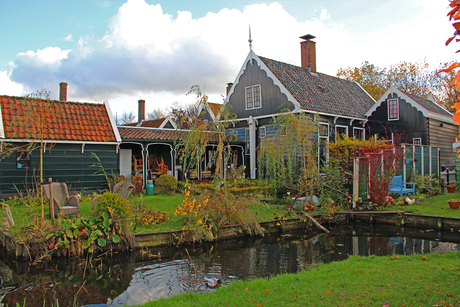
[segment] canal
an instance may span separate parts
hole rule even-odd
[[[331,228],[331,233],[297,231],[288,233],[221,241],[212,244],[192,245],[148,249],[119,253],[109,253],[95,257],[91,260],[78,258],[54,259],[31,266],[28,262],[9,259],[4,255],[0,255],[0,306],[23,306],[25,300],[27,306],[55,306],[73,306],[74,302],[79,306],[120,306],[140,304],[150,300],[169,297],[185,291],[203,292],[214,291],[206,283],[206,278],[218,278],[224,286],[239,279],[264,278],[285,273],[293,273],[312,268],[319,264],[343,260],[352,255],[368,256],[373,255],[406,255],[456,251],[460,250],[460,239],[458,235],[444,236],[434,230],[407,229],[390,226],[352,225]]]

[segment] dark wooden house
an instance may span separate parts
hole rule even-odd
[[[262,139],[271,135],[275,130],[272,125],[273,119],[286,109],[292,112],[302,112],[315,114],[320,126],[318,133],[318,152],[320,159],[327,159],[327,144],[334,141],[338,135],[344,134],[361,138],[366,138],[365,124],[367,120],[365,114],[376,102],[359,84],[321,73],[316,70],[316,56],[314,36],[306,35],[301,38],[301,67],[259,56],[251,49],[234,83],[229,85],[225,102],[229,105],[230,112],[237,114],[237,122],[234,128],[241,139],[246,141],[247,167],[249,171],[250,178],[256,178],[257,160],[257,154],[256,149]]]
[[[456,154],[452,147],[456,140],[458,133],[458,125],[452,120],[452,114],[431,100],[425,99],[403,92],[392,85],[385,93],[366,114],[368,120],[367,124],[369,128],[370,134],[392,140],[397,136],[402,142],[417,145],[426,145],[439,148],[440,165],[454,170],[456,162]]]
[[[107,182],[104,175],[100,173],[101,168],[92,166],[98,162],[94,154],[98,157],[101,162],[105,172],[117,174],[118,168],[118,147],[121,140],[108,104],[97,104],[70,102],[66,100],[61,88],[61,101],[34,99],[33,100],[22,97],[0,96],[0,142],[4,151],[11,145],[16,146],[16,150],[0,161],[0,197],[6,197],[20,192],[24,194],[37,189],[39,182],[40,153],[38,147],[31,151],[24,147],[19,150],[19,146],[38,143],[40,139],[39,132],[43,130],[43,140],[47,144],[47,148],[43,154],[43,163],[44,179],[50,178],[54,181],[65,182],[72,191],[95,191],[107,188]],[[46,104],[47,108],[43,115],[43,129],[38,128],[39,122],[32,113],[37,109],[37,104]]]

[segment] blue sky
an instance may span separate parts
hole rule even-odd
[[[317,70],[334,76],[339,68],[359,66],[365,60],[383,68],[404,61],[420,61],[426,59],[434,70],[440,61],[456,60],[456,46],[445,47],[444,43],[454,30],[446,17],[449,0],[389,0],[373,1],[363,0],[241,1],[214,1],[90,0],[0,0],[0,95],[21,95],[43,89],[51,90],[51,97],[57,100],[59,82],[64,81],[69,84],[68,97],[69,101],[92,102],[109,101],[113,114],[127,111],[137,113],[137,99],[145,99],[147,110],[168,108],[173,105],[193,102],[193,97],[185,95],[192,85],[199,84],[214,102],[221,102],[227,82],[233,82],[248,52],[248,26],[251,25],[254,51],[259,55],[296,65],[300,64],[299,35],[312,34],[316,36]]]

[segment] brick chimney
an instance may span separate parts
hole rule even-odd
[[[65,82],[61,82],[60,85],[60,89],[59,100],[62,101],[67,101],[67,83]]]
[[[300,42],[301,46],[301,67],[305,68],[309,68],[312,73],[316,73],[316,55],[315,46],[316,42],[312,41],[311,39],[317,38],[315,36],[308,34],[306,35],[299,37],[305,41]]]
[[[145,100],[139,100],[138,103],[138,121],[139,123],[145,120]]]
[[[233,86],[233,83],[227,83],[226,92],[227,96],[229,92],[230,91],[232,86]]]

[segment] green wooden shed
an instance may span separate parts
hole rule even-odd
[[[40,151],[38,145],[46,144],[43,153],[43,167],[44,181],[51,177],[53,181],[65,182],[71,190],[79,192],[87,192],[107,189],[107,181],[104,175],[100,172],[101,168],[94,165],[99,162],[107,174],[118,174],[118,150],[121,139],[108,104],[81,103],[65,101],[58,101],[46,99],[5,96],[0,96],[0,139],[2,155],[0,162],[0,197],[4,198],[12,195],[32,193],[38,190],[39,185]]]

